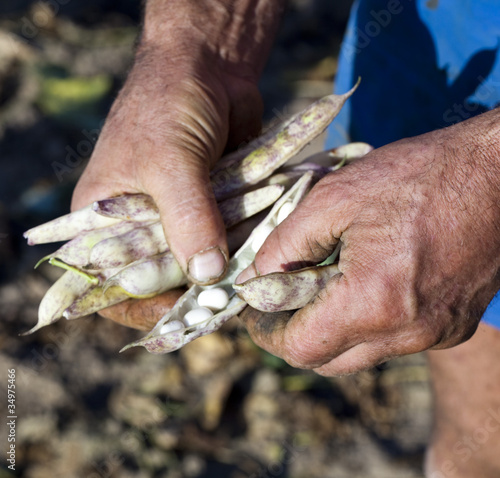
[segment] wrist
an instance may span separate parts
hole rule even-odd
[[[500,106],[490,111],[482,114],[476,117],[474,126],[470,132],[470,142],[477,147],[478,153],[489,166],[491,172],[491,176],[497,186],[498,184],[498,171],[500,168]]]
[[[154,55],[160,62],[182,70],[189,69],[192,62],[206,63],[211,69],[256,83],[266,62],[284,7],[285,0],[259,0],[255,1],[243,0],[200,1],[196,0],[149,0],[146,5],[143,30],[138,47],[138,56]]]
[[[457,131],[459,137],[463,138],[462,142],[465,159],[469,164],[471,170],[470,175],[476,170],[481,180],[477,187],[487,190],[492,202],[491,206],[498,209],[498,199],[500,195],[500,186],[498,179],[500,176],[500,107],[456,125],[459,128],[463,128],[461,132]]]
[[[449,183],[448,194],[448,201],[451,208],[451,217],[457,217],[458,220],[471,225],[470,235],[477,238],[478,243],[485,241],[482,245],[485,250],[494,251],[495,263],[500,257],[500,185],[498,181],[500,174],[500,107],[450,127],[450,134],[446,134],[444,146],[445,153],[448,159],[446,168],[443,175],[445,183]]]

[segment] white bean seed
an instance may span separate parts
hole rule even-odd
[[[198,324],[204,321],[210,317],[214,315],[212,311],[205,307],[200,307],[191,310],[184,315],[184,322],[188,328],[189,327]]]
[[[204,290],[199,294],[197,299],[198,305],[202,307],[206,307],[213,311],[219,311],[223,309],[227,306],[229,302],[229,298],[228,294],[224,289],[220,288],[212,288]]]
[[[277,215],[277,223],[278,225],[282,223],[294,209],[293,205],[290,201],[286,201],[280,208]]]
[[[275,228],[269,224],[267,224],[260,228],[260,229],[258,234],[256,234],[251,245],[252,250],[257,253],[267,238],[273,230]]]
[[[177,320],[173,320],[171,321],[166,323],[162,326],[160,330],[160,334],[165,334],[173,331],[182,329],[185,327],[183,323],[181,321]]]

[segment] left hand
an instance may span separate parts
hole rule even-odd
[[[452,127],[393,143],[370,153],[362,159],[324,178],[289,217],[270,235],[256,257],[254,264],[241,275],[245,279],[261,274],[292,269],[318,263],[330,255],[339,240],[342,244],[339,266],[341,273],[333,278],[315,300],[293,314],[264,314],[248,309],[241,316],[253,340],[260,346],[298,368],[310,368],[323,375],[335,375],[355,372],[375,365],[391,358],[424,350],[452,347],[468,339],[473,334],[486,307],[500,286],[500,137],[499,130],[500,108]]]

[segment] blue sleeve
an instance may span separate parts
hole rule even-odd
[[[458,122],[497,106],[500,102],[500,4],[496,0],[373,0],[357,0],[354,5],[341,50],[335,90],[340,93],[350,89],[358,77],[362,78],[361,86],[329,130],[327,147],[333,147],[349,141],[366,141],[377,147],[405,137],[409,137]]]
[[[341,51],[334,91],[341,93],[348,91],[360,75],[361,84],[329,129],[325,148],[330,148],[352,141],[364,141],[378,147],[405,137],[413,136],[456,123],[500,105],[500,3],[496,0],[358,0],[354,3]],[[500,328],[500,292],[492,301],[483,317],[484,322]]]

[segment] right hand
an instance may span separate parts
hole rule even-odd
[[[214,198],[208,173],[224,150],[232,148],[258,134],[261,125],[262,103],[255,81],[225,72],[207,58],[171,58],[152,49],[143,48],[137,56],[135,64],[107,119],[90,161],[74,192],[72,210],[84,207],[93,201],[126,193],[145,193],[152,196],[159,209],[164,230],[170,248],[190,280],[200,284],[208,284],[218,281],[225,273],[228,257],[224,226]]]
[[[268,237],[257,253],[253,264],[235,280],[238,284],[258,275],[290,270],[324,261],[341,242],[338,267],[341,273],[334,276],[316,298],[292,314],[264,314],[248,309],[240,315],[255,343],[295,367],[312,369],[321,374],[331,376],[357,372],[393,358],[430,349],[437,350],[456,346],[471,337],[489,303],[500,288],[500,189],[497,182],[500,172],[500,107],[453,126],[389,144],[373,151],[357,161],[326,176],[315,185],[304,200]]]

